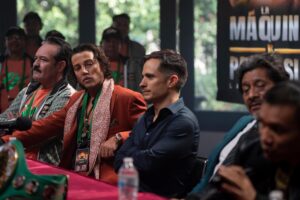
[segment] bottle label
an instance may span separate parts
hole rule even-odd
[[[119,180],[118,184],[119,188],[119,200],[135,200],[137,199],[138,187],[138,180],[135,178],[137,177],[121,177]]]

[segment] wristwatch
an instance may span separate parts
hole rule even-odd
[[[115,136],[116,141],[116,145],[119,146],[122,144],[122,137],[120,133],[116,133]]]

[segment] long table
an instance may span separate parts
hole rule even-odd
[[[72,200],[118,200],[118,188],[115,186],[87,177],[78,174],[73,172],[49,165],[35,161],[27,159],[27,164],[31,172],[35,174],[49,174],[47,175],[56,174],[64,174],[69,176],[69,180],[68,189],[67,199]],[[165,198],[160,197],[156,195],[149,193],[138,193],[138,200],[165,200]]]

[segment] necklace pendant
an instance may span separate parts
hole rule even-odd
[[[87,133],[87,131],[85,127],[84,127],[82,131],[82,133],[81,137],[84,138],[86,137]]]
[[[85,124],[82,130],[82,138],[85,138],[87,136],[89,129],[89,125],[87,124]]]

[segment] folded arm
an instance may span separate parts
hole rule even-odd
[[[122,163],[122,159],[128,156],[133,157],[135,165],[139,171],[145,171],[145,172],[159,168],[163,165],[168,165],[168,159],[173,158],[179,158],[188,156],[191,152],[192,144],[194,144],[194,127],[191,121],[183,117],[179,117],[168,124],[166,128],[160,136],[156,143],[152,146],[146,149],[141,148],[139,142],[137,141],[138,137],[148,137],[144,135],[141,135],[145,133],[135,133],[134,129],[133,133],[122,146],[118,152],[115,161],[115,169],[118,170]]]

